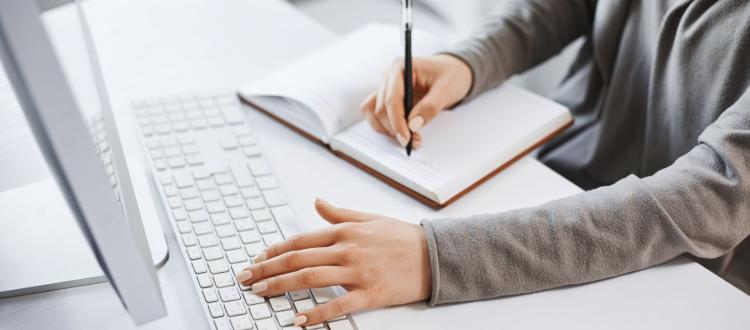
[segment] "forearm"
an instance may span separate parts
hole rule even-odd
[[[594,0],[504,0],[479,31],[472,37],[458,44],[446,52],[463,60],[471,67],[474,77],[474,83],[468,99],[496,86],[501,83],[508,77],[537,65],[560,51],[571,42],[591,29],[595,4]]]
[[[669,167],[648,178],[628,177],[613,185],[535,207],[498,214],[423,222],[427,234],[433,277],[431,305],[533,292],[561,286],[589,282],[639,270],[662,263],[684,253],[704,258],[717,258],[738,245],[750,232],[750,92],[701,134],[700,144]]]

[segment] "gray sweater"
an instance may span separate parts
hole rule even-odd
[[[481,31],[449,52],[467,62],[475,75],[469,99],[502,83],[508,77],[528,69],[553,56],[577,38],[584,37],[584,46],[553,98],[571,109],[576,119],[575,126],[543,148],[540,157],[544,163],[589,191],[539,206],[503,213],[423,222],[428,241],[433,280],[431,305],[519,294],[603,279],[658,265],[685,253],[703,259],[705,265],[748,293],[750,288],[750,207],[750,0],[505,0]]]

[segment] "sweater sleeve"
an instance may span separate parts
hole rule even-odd
[[[510,76],[530,68],[544,61],[559,52],[578,37],[591,30],[596,0],[505,0],[499,5],[480,30],[472,37],[454,46],[445,52],[462,60],[471,68],[474,79],[473,86],[466,99],[471,99],[485,91],[497,86]]]
[[[612,185],[535,207],[491,215],[481,215],[460,219],[448,219],[422,222],[428,238],[428,246],[433,275],[431,305],[527,293],[563,286],[599,280],[639,270],[662,263],[686,253],[702,258],[720,257],[742,242],[750,233],[750,90],[749,90],[700,135],[698,145],[670,166],[649,177],[641,178],[630,176]]]

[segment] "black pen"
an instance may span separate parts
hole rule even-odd
[[[405,55],[404,78],[404,106],[405,118],[408,124],[409,115],[413,107],[413,78],[412,55],[411,35],[413,26],[412,21],[412,0],[401,0],[402,4],[402,13],[404,40]],[[410,132],[410,137],[406,147],[407,156],[411,155],[413,143],[413,132]]]

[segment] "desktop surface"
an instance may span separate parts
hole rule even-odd
[[[309,51],[333,40],[332,34],[282,1],[204,0],[116,0],[90,2],[92,26],[113,98],[124,102],[136,98],[188,91],[241,86]],[[746,329],[750,321],[750,298],[696,264],[681,258],[666,265],[605,281],[529,295],[478,302],[429,308],[424,303],[354,314],[355,319],[361,330],[382,328],[383,323],[394,329],[435,328],[491,328],[508,327],[525,329],[554,328],[619,328]],[[297,213],[299,222],[280,224],[289,235],[325,226],[312,207],[313,199],[319,195],[341,206],[372,211],[414,222],[424,218],[460,216],[529,206],[580,192],[578,188],[533,159],[525,158],[449,207],[436,212],[418,203],[251,109],[247,109],[248,117],[266,154]],[[62,329],[132,329],[133,325],[108,283],[0,300],[0,329],[34,329],[50,326]],[[143,329],[183,328],[200,330],[206,326],[185,265],[177,258],[170,258],[158,274],[169,313],[167,317],[147,325]],[[170,251],[179,251],[173,234],[166,232]]]

